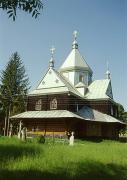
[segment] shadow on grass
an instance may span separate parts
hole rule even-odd
[[[103,142],[104,139],[100,138],[96,139],[98,138],[84,138],[82,139],[75,139],[75,143],[80,143],[85,144],[86,142],[95,143],[99,143]]]
[[[119,137],[119,142],[123,143],[127,143],[127,137]]]
[[[39,153],[40,153],[40,149],[36,147],[36,148],[33,146],[19,145],[20,146],[16,145],[12,144],[13,145],[0,145],[0,167],[2,162],[3,164],[7,163],[10,159],[14,159],[14,160],[18,158],[24,156],[22,155],[29,156],[33,156]]]
[[[67,168],[58,168],[54,169],[50,172],[51,171],[43,171],[43,169],[39,171],[34,169],[31,169],[26,171],[14,170],[16,171],[0,170],[0,180],[16,180],[14,179],[23,180],[29,180],[27,179],[34,180],[41,180],[39,179],[46,180],[127,180],[127,167],[115,165],[116,164],[109,164],[105,165],[101,163],[92,161],[88,161],[84,163],[68,164]],[[74,170],[73,168],[74,166]]]
[[[81,140],[84,141],[85,139],[85,141],[98,143],[102,142],[104,140],[102,138],[98,138],[92,137],[94,138],[85,138]]]

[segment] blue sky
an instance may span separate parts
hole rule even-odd
[[[86,60],[94,72],[93,79],[101,79],[105,78],[106,66],[106,62],[108,59],[111,73],[114,97],[115,101],[121,103],[127,111],[127,1],[125,0],[51,0],[44,0],[44,8],[38,19],[31,18],[31,15],[22,12],[18,12],[18,16],[15,22],[8,18],[7,14],[0,10],[0,20],[1,24],[0,31],[0,71],[5,68],[7,62],[12,53],[18,51],[23,61],[30,79],[31,87],[34,89],[46,71],[47,70],[50,57],[50,49],[53,44],[56,48],[55,59],[55,64],[56,70],[61,65],[71,50],[72,38],[72,34],[75,29],[79,32],[78,39],[80,53],[86,58]]]

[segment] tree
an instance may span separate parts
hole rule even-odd
[[[121,104],[117,103],[118,109],[118,119],[119,119],[125,123],[127,124],[127,112],[125,112],[124,108]],[[120,134],[123,134],[123,136],[126,132],[127,134],[127,127],[124,128],[120,130]]]
[[[16,51],[11,57],[7,65],[3,71],[1,73],[1,84],[0,89],[2,102],[3,106],[3,110],[5,114],[5,134],[7,134],[9,126],[9,116],[12,115],[22,112],[25,110],[25,98],[29,88],[29,80],[27,74],[26,76],[25,68],[20,57]]]
[[[124,122],[127,122],[127,112],[125,112],[124,108],[121,104],[117,104],[118,108],[118,118]]]
[[[40,12],[43,8],[43,5],[41,0],[0,0],[0,7],[1,9],[6,11],[9,16],[9,18],[12,17],[15,22],[15,19],[17,15],[17,11],[18,9],[31,14],[33,15],[31,16],[37,18],[40,13]]]

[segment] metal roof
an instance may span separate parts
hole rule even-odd
[[[76,87],[80,87],[85,85],[84,84],[80,82],[75,86],[74,86],[63,76],[57,71],[54,69],[48,69],[47,73],[46,74],[42,80],[40,82],[36,89],[32,91],[27,95],[31,96],[36,95],[51,94],[68,93],[70,92],[80,97],[88,99],[95,99],[93,100],[100,99],[108,99],[112,98],[112,92],[110,83],[112,81],[108,79],[98,80],[93,81],[88,87],[88,91],[86,95],[84,96],[83,97],[79,91],[78,91]]]
[[[80,70],[82,69],[90,71],[92,74],[92,70],[91,69],[85,60],[81,55],[79,51],[80,50],[73,48],[75,49],[72,49],[70,53],[66,59],[63,64],[60,68],[59,71],[63,71],[75,69],[80,69]]]
[[[75,87],[77,88],[80,87],[87,87],[83,82],[79,82]]]
[[[32,91],[27,95],[29,96],[34,95],[51,94],[57,93],[55,94],[62,93],[68,93],[70,92],[78,96],[82,96],[78,91],[72,84],[68,82],[66,78],[64,77],[58,72],[54,69],[53,68],[49,68],[46,74],[40,82],[36,89]]]
[[[96,80],[91,83],[88,87],[88,91],[86,95],[85,94],[85,98],[90,99],[108,99],[113,98],[112,94],[112,89],[110,83],[111,85],[111,80],[107,79],[102,79],[104,80]],[[107,93],[107,92],[111,92],[111,93]]]
[[[49,118],[74,118],[83,119],[83,118],[76,114],[72,112],[65,110],[51,110],[49,111],[27,111],[16,115],[9,117],[12,119],[24,119],[29,118],[27,119],[36,118],[34,119],[38,118],[40,119]]]
[[[72,112],[65,110],[58,110],[42,111],[27,111],[10,117],[10,119],[40,119],[59,118],[76,118],[93,122],[93,121],[98,122],[115,123],[125,124],[115,118],[109,115],[101,113],[102,112],[97,111],[86,106],[85,105],[82,109],[77,112]]]
[[[86,106],[85,105],[82,109],[77,112],[77,114],[86,120],[91,121],[102,122],[113,123],[117,123],[124,124],[124,123],[115,118],[111,116],[98,111]]]

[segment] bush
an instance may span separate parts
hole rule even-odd
[[[42,135],[38,137],[38,143],[40,143],[44,144],[45,142],[45,137]]]

